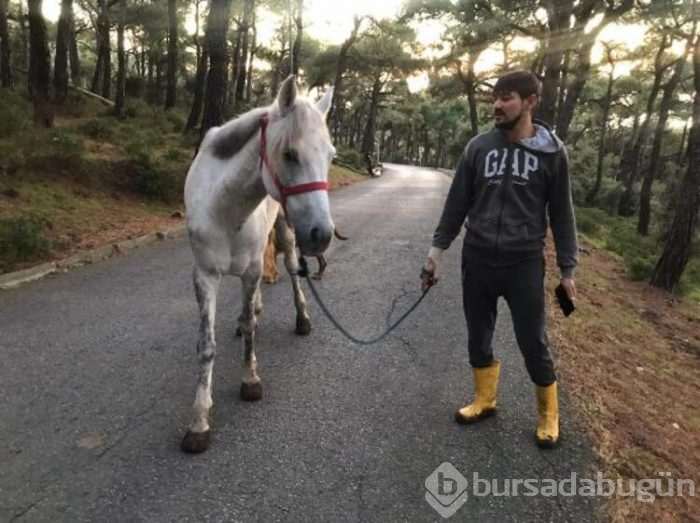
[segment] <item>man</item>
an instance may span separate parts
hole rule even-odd
[[[466,217],[467,222],[462,254],[463,305],[468,329],[468,349],[476,387],[476,400],[456,412],[456,420],[461,423],[472,423],[495,413],[500,364],[494,357],[491,343],[495,324],[498,297],[503,295],[511,311],[515,335],[531,380],[535,383],[539,418],[535,436],[539,447],[553,448],[559,441],[558,399],[556,377],[545,331],[544,270],[543,247],[547,229],[547,214],[553,233],[562,285],[571,300],[576,298],[574,275],[578,251],[575,222],[569,181],[567,153],[562,143],[543,122],[533,121],[533,113],[540,96],[540,83],[531,72],[515,71],[502,75],[493,90],[495,128],[473,138],[462,152],[422,274],[422,285],[424,289],[437,282],[442,255],[459,233]]]

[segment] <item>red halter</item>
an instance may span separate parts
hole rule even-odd
[[[288,213],[286,207],[286,201],[288,196],[295,195],[320,190],[329,191],[329,183],[324,181],[310,182],[288,187],[284,187],[269,162],[267,154],[266,129],[269,122],[268,114],[264,114],[261,118],[260,123],[261,134],[260,147],[261,170],[264,163],[268,171],[272,180],[280,195],[280,202],[285,214],[288,224],[291,225]]]

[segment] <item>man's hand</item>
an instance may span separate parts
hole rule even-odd
[[[428,257],[421,271],[421,289],[424,293],[429,288],[436,284],[439,278],[439,265],[444,251],[436,247],[431,247],[428,254]]]
[[[421,273],[421,289],[423,293],[429,288],[433,286],[439,280],[436,276],[436,263],[432,258],[428,258],[423,267]]]
[[[576,301],[576,289],[575,282],[574,278],[561,278],[561,284],[565,291],[569,299],[574,302]]]

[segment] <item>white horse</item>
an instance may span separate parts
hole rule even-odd
[[[242,310],[237,324],[243,336],[244,372],[240,393],[242,400],[253,401],[262,398],[262,383],[256,371],[255,336],[257,321],[262,308],[260,288],[264,248],[273,225],[285,246],[285,264],[292,280],[297,315],[295,332],[308,335],[311,328],[306,302],[297,276],[298,264],[295,254],[295,242],[303,254],[313,255],[325,252],[334,231],[329,209],[327,174],[334,152],[324,117],[330,107],[332,92],[328,91],[316,104],[297,97],[295,77],[291,76],[282,83],[276,102],[267,107],[253,110],[222,126],[208,131],[188,172],[185,187],[185,195],[190,243],[195,261],[193,279],[200,315],[200,328],[197,348],[199,371],[192,421],[181,443],[185,452],[202,452],[208,448],[210,439],[209,414],[212,404],[212,373],[215,354],[215,318],[217,293],[223,276],[229,274],[242,279]],[[286,218],[276,219],[281,204]]]

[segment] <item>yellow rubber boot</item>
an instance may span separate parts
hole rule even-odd
[[[550,385],[545,387],[536,386],[538,413],[538,424],[536,432],[536,442],[539,447],[544,448],[553,448],[557,445],[559,438],[559,418],[557,388],[557,383],[555,382]]]
[[[467,424],[475,422],[486,417],[494,415],[496,411],[496,396],[498,385],[500,370],[500,362],[495,361],[492,365],[488,367],[473,368],[476,392],[476,398],[471,404],[459,409],[456,413],[456,421],[462,424]]]

